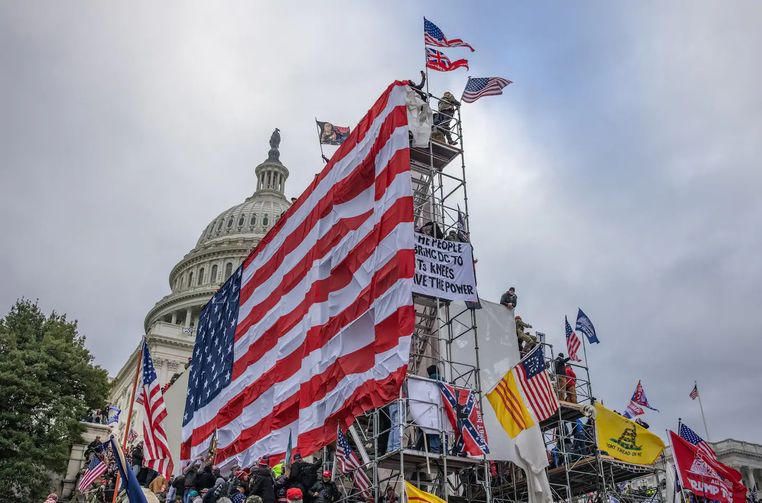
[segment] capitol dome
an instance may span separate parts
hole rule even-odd
[[[241,203],[222,212],[209,223],[200,235],[195,247],[178,262],[169,274],[171,293],[160,300],[148,313],[145,319],[146,333],[163,333],[175,331],[185,335],[192,345],[195,328],[201,310],[211,296],[239,265],[289,207],[290,203],[284,193],[285,183],[289,175],[288,169],[280,162],[279,151],[280,136],[277,128],[271,137],[268,158],[255,168],[257,182],[255,192]]]

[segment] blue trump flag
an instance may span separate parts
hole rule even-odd
[[[592,322],[584,312],[580,309],[578,309],[578,314],[576,322],[576,329],[585,335],[590,343],[600,343],[596,335],[596,332]]]
[[[114,437],[112,435],[111,441],[115,462],[119,470],[122,481],[121,487],[125,489],[130,503],[148,503],[141,487],[137,480],[136,475],[132,470]]]

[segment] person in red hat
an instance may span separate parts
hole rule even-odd
[[[257,468],[252,471],[249,487],[249,494],[260,496],[263,503],[276,503],[275,489],[274,484],[274,478],[269,465],[269,456],[263,456],[259,461]]]
[[[286,498],[289,503],[302,503],[303,495],[301,489],[294,487],[287,489],[286,494]]]
[[[322,473],[322,478],[314,484],[310,489],[310,493],[315,503],[333,503],[340,498],[340,494],[335,484],[332,480],[332,474],[330,470],[324,470]]]

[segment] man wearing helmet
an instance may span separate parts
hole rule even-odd
[[[444,136],[450,145],[455,145],[457,142],[453,140],[451,133],[451,121],[455,116],[456,110],[460,105],[459,101],[455,99],[451,92],[447,91],[439,101],[438,106],[438,112],[435,113],[433,118],[434,126],[434,134],[440,137]]]

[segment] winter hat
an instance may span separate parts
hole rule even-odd
[[[286,496],[286,498],[291,501],[292,500],[301,500],[303,496],[302,491],[301,489],[294,487],[287,489]]]
[[[245,503],[263,503],[263,501],[261,497],[257,495],[250,495],[245,501]]]

